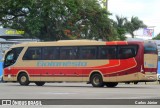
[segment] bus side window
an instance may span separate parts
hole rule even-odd
[[[40,60],[41,58],[41,48],[40,47],[34,48],[36,47],[30,47],[30,49],[29,47],[23,57],[23,60]]]
[[[99,49],[98,54],[99,52],[98,57],[98,59],[115,59],[116,57],[116,47],[114,46],[100,46]]]
[[[95,53],[95,51],[94,50],[90,50],[86,52],[85,57],[87,59],[94,59]]]
[[[133,46],[121,46],[119,47],[118,56],[119,59],[124,59],[131,58],[136,56],[136,53],[137,47]]]
[[[42,50],[42,59],[45,60],[55,60],[59,59],[59,48],[57,47],[53,47],[49,46],[47,47],[43,47]]]
[[[85,47],[80,47],[80,59],[96,59],[96,49],[98,48],[94,47],[90,47],[86,46],[87,47],[83,46]]]
[[[32,58],[32,52],[28,49],[25,53],[23,57],[23,60],[31,60]]]
[[[67,57],[66,52],[67,51],[62,51],[61,49],[60,55],[60,59],[63,59],[61,60],[66,59],[66,55]]]
[[[60,59],[65,60],[70,59],[68,60],[72,59],[70,60],[78,59],[78,48],[76,47],[62,47],[60,50]]]
[[[116,57],[116,49],[114,48],[111,49],[110,47],[108,50],[108,54],[107,58],[110,59],[115,59]]]
[[[40,58],[40,53],[39,52],[35,52],[32,56],[32,59],[35,60],[39,60]]]

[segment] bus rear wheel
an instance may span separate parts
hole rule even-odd
[[[91,77],[91,83],[93,87],[103,87],[104,85],[102,77],[100,74],[93,74]]]
[[[34,83],[38,86],[42,86],[46,83],[44,82],[36,82]]]
[[[116,82],[108,82],[104,83],[107,87],[115,87],[119,84]]]
[[[29,81],[28,75],[25,73],[23,73],[18,76],[18,82],[21,84],[19,85],[28,86],[30,82]]]

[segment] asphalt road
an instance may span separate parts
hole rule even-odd
[[[90,85],[91,84],[79,83],[47,83],[43,86],[37,86],[33,83],[32,83],[28,86],[21,86],[17,83],[0,83],[0,99],[160,99],[160,85],[156,83],[150,83],[146,85],[143,83],[136,85],[132,84],[126,85],[128,84],[120,84],[115,88],[109,88],[105,87],[101,88],[95,88]],[[60,108],[64,106],[58,106]]]
[[[142,83],[142,84],[135,85],[131,84],[128,85],[124,84],[120,84],[115,88],[109,88],[105,87],[101,88],[95,88],[90,85],[91,84],[81,83],[47,83],[43,86],[37,86],[33,83],[32,83],[28,86],[20,86],[19,83],[0,83],[0,99],[160,99],[160,85],[153,83],[148,84],[146,85]]]

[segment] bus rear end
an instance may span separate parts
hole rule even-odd
[[[157,75],[157,79],[159,82],[160,84],[160,55],[158,53],[158,66]]]
[[[156,42],[155,44],[154,41],[145,41],[144,44],[144,74],[145,74],[144,78],[145,76],[144,80],[147,81],[156,81],[157,79],[157,75],[158,61],[158,54]]]

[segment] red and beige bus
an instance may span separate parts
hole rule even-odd
[[[29,85],[30,82],[32,82],[39,86],[43,86],[47,82],[84,82],[91,83],[93,87],[101,87],[105,86],[110,87],[115,87],[119,83],[157,81],[157,62],[158,60],[157,47],[155,43],[151,41],[139,42],[141,41],[116,41],[108,42],[88,40],[65,40],[67,41],[43,42],[35,42],[20,44],[15,45],[6,52],[4,60],[3,71],[3,75],[4,81],[11,82],[18,82],[22,85]]]

